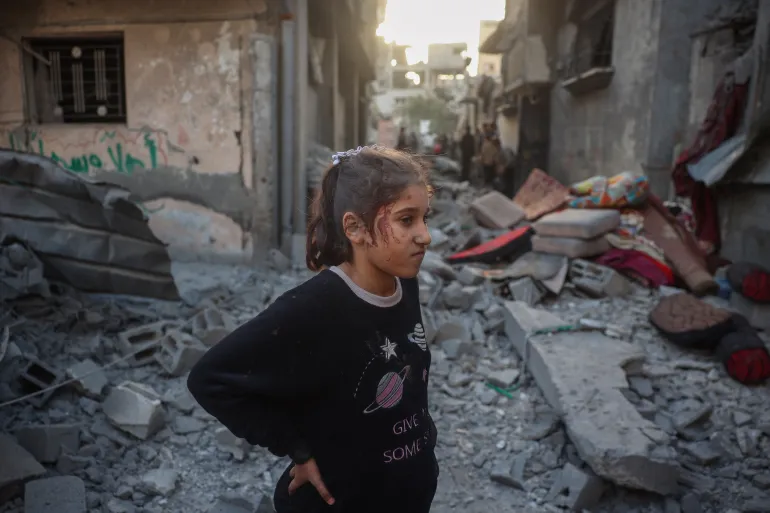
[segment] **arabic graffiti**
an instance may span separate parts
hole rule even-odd
[[[8,132],[8,147],[13,150],[30,152],[51,158],[64,168],[76,173],[87,173],[100,170],[110,170],[120,173],[129,174],[139,169],[154,169],[167,163],[161,140],[162,134],[147,130],[122,132],[99,130],[76,142],[62,142],[57,139],[48,137],[43,133],[29,129],[26,133],[26,140],[21,140],[18,133]]]

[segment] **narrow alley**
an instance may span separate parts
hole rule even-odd
[[[494,22],[477,12],[473,30],[450,44],[439,28],[408,39],[433,1],[266,0],[91,2],[84,0],[37,0],[0,7],[0,127],[0,513],[274,513],[273,492],[290,462],[238,437],[200,406],[186,386],[189,372],[213,346],[314,274],[305,267],[309,205],[337,151],[375,144],[417,153],[431,177],[430,246],[417,276],[422,321],[409,338],[431,355],[428,404],[437,431],[438,488],[430,512],[770,513],[770,229],[766,226],[770,170],[766,77],[770,64],[770,3],[758,0],[631,0],[484,0],[501,8]],[[421,450],[406,443],[386,456],[397,462]]]

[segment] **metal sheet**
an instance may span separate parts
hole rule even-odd
[[[0,233],[24,241],[44,263],[46,277],[67,283],[78,289],[88,292],[141,296],[172,300],[178,299],[179,295],[171,271],[171,262],[165,245],[153,234],[141,209],[129,199],[131,192],[115,185],[92,181],[64,169],[48,158],[31,154],[0,150]]]

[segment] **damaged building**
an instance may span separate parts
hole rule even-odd
[[[0,148],[45,156],[73,173],[127,188],[148,216],[151,229],[177,259],[208,258],[248,261],[276,245],[290,252],[293,234],[304,234],[308,192],[317,173],[315,153],[364,144],[368,124],[367,83],[374,78],[375,31],[384,11],[377,1],[325,0],[321,1],[261,0],[211,2],[177,0],[159,3],[146,0],[131,3],[46,0],[3,5],[0,26]]]
[[[766,213],[766,161],[762,133],[765,117],[761,101],[766,94],[768,6],[753,0],[687,2],[679,0],[635,2],[629,0],[507,1],[505,18],[481,46],[482,53],[502,55],[502,86],[495,88],[481,80],[477,86],[477,107],[481,118],[497,120],[503,145],[517,153],[516,186],[520,185],[533,167],[543,169],[563,183],[574,183],[596,175],[613,176],[625,171],[641,172],[649,178],[651,189],[663,199],[683,195],[695,203],[692,210],[708,210],[716,235],[709,242],[728,258],[767,261],[770,233],[760,225]],[[679,158],[687,169],[685,182],[703,184],[693,188],[675,184],[671,174]],[[735,85],[739,98],[717,94],[726,83]],[[729,120],[713,110],[728,104]],[[708,148],[693,155],[693,148],[707,141]],[[702,153],[711,153],[721,147],[707,160]],[[714,130],[713,116],[719,119]]]

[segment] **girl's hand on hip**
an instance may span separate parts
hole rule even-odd
[[[329,505],[333,505],[335,501],[326,487],[321,477],[319,469],[314,459],[310,459],[305,464],[296,464],[290,471],[291,481],[288,488],[289,496],[302,486],[308,483],[312,484],[318,492],[323,500]]]

